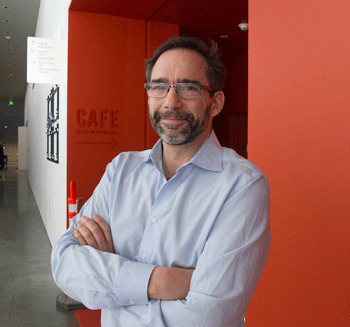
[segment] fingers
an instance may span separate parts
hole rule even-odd
[[[86,222],[86,226],[79,221],[78,220],[76,224],[77,226],[79,231],[86,244],[87,245],[91,246],[96,249],[99,249],[99,247],[94,235],[89,226],[88,227],[89,223],[84,221],[84,218],[87,220],[89,219],[85,217],[81,217],[81,222],[82,220],[85,224]]]
[[[99,225],[94,221],[86,217],[82,217],[81,219],[84,224],[85,224],[89,231],[87,234],[88,237],[92,237],[91,238],[92,245],[96,241],[97,246],[97,250],[98,249],[102,251],[108,252],[108,246],[106,240],[102,231]],[[92,246],[94,247],[95,246],[91,245]]]
[[[106,222],[98,215],[94,215],[93,220],[83,216],[79,219],[84,223],[82,224],[79,220],[76,224],[79,229],[74,232],[74,236],[78,239],[80,245],[87,245],[91,246],[96,249],[107,252],[115,253],[114,249],[112,236],[110,228]]]
[[[107,246],[107,252],[115,253],[114,249],[113,240],[111,230],[108,224],[98,215],[94,215],[93,218],[93,219],[100,228],[104,236]]]
[[[81,245],[88,245],[84,238],[79,231],[80,230],[75,230],[74,233],[75,238],[78,240],[80,246]]]

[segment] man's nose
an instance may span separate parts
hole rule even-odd
[[[164,101],[164,105],[166,108],[173,109],[180,108],[182,104],[181,105],[181,100],[177,93],[175,89],[175,87],[170,87],[170,88],[166,96]]]

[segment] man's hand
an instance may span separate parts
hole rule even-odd
[[[79,229],[74,231],[74,235],[77,239],[80,245],[88,245],[98,250],[106,252],[115,253],[111,231],[111,230],[107,223],[98,215],[94,215],[92,220],[87,217],[83,216],[80,219],[84,224],[78,221],[76,224]]]
[[[194,269],[175,268],[157,267],[153,271],[150,277],[148,288],[148,295],[149,299],[153,299],[172,300],[172,301],[185,299],[188,293],[192,276]]]

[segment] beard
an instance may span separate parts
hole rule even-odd
[[[154,129],[163,141],[169,145],[182,145],[187,144],[193,141],[196,137],[202,133],[207,129],[211,115],[211,103],[206,107],[203,118],[195,119],[193,113],[186,113],[175,111],[168,111],[161,113],[159,111],[155,112],[153,116],[149,113],[150,120]],[[174,118],[186,120],[187,122],[186,126],[181,129],[176,127],[174,128],[168,127],[166,132],[160,124],[161,118]]]

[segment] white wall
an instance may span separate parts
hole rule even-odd
[[[60,130],[59,137],[59,164],[54,163],[46,159],[47,140],[46,135],[47,98],[53,85],[41,84],[28,84],[25,99],[25,124],[28,120],[29,136],[28,178],[51,243],[53,243],[66,229],[66,179],[67,171],[66,167],[67,149],[67,85],[60,84],[60,111],[59,126]],[[68,11],[71,0],[41,0],[35,36],[38,37],[59,40],[68,40]]]

